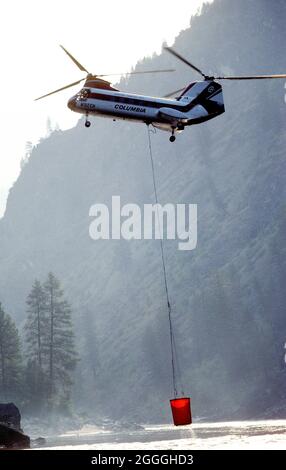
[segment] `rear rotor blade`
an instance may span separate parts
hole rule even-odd
[[[59,92],[66,89],[76,85],[86,79],[84,78],[77,81],[65,86],[61,88],[44,95],[34,100],[35,101],[39,100],[46,97]]]
[[[174,69],[159,69],[157,70],[143,71],[118,73],[104,74],[97,74],[96,77],[117,76],[115,75],[128,75],[141,74],[158,73],[173,72],[176,70]]]
[[[192,68],[205,78],[206,78],[206,75],[198,68],[182,56],[173,49],[170,47],[165,46],[164,49],[186,64],[187,65]]]
[[[60,46],[64,51],[76,65],[80,70],[85,72],[88,73],[89,73],[86,68],[79,63],[72,55],[73,54],[70,54],[61,44]]]
[[[215,77],[215,79],[220,80],[248,80],[267,79],[286,79],[286,74],[281,74],[279,75],[267,75],[247,76],[231,76]]]
[[[167,98],[172,96],[183,91],[185,88],[185,87],[178,90],[171,92],[173,93],[169,93],[166,95],[164,95],[164,98]]]

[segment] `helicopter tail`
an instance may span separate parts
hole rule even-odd
[[[204,81],[196,82],[192,83],[185,88],[177,100],[185,102],[190,104],[192,108],[197,105],[201,105],[207,112],[210,116],[221,114],[225,111],[223,97],[222,86],[218,83],[209,79]]]

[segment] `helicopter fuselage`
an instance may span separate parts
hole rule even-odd
[[[72,111],[87,115],[95,115],[117,119],[135,121],[153,125],[158,128],[174,133],[183,130],[185,126],[201,123],[217,116],[224,112],[224,105],[221,85],[215,81],[209,80],[194,82],[187,86],[181,95],[175,99],[159,98],[121,92],[111,87],[106,86],[102,87],[101,80],[97,80],[92,82],[86,82],[84,87],[74,96],[68,102],[68,106]]]
[[[91,123],[88,119],[88,115],[96,115],[110,118],[142,122],[171,132],[170,142],[175,142],[175,132],[180,132],[187,126],[204,122],[220,115],[225,111],[223,98],[222,87],[216,80],[253,80],[286,79],[286,74],[227,76],[209,76],[173,49],[165,45],[164,49],[201,75],[205,80],[190,83],[185,89],[181,89],[168,95],[172,96],[176,93],[182,93],[175,99],[159,98],[141,95],[125,93],[113,88],[109,82],[101,78],[109,76],[110,74],[95,75],[90,73],[74,56],[61,45],[63,50],[80,70],[87,73],[86,77],[39,97],[36,101],[74,86],[85,80],[85,84],[81,91],[68,100],[68,107],[73,111],[86,115],[85,127],[89,127]],[[171,72],[175,69],[157,69],[155,70],[145,70],[128,72],[127,74],[138,74]]]

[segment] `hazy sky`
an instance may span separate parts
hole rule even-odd
[[[46,125],[48,116],[63,129],[74,126],[80,116],[69,110],[66,106],[67,99],[81,87],[73,88],[39,102],[33,102],[34,98],[81,78],[81,73],[57,45],[62,44],[89,70],[94,73],[102,73],[127,71],[141,58],[154,52],[160,52],[162,43],[165,39],[170,45],[181,29],[188,27],[190,18],[206,0],[181,0],[177,4],[170,0],[143,1],[127,0],[114,0],[106,1],[86,0],[82,3],[74,0],[3,0],[0,4],[1,25],[0,32],[1,56],[1,132],[2,138],[0,160],[0,218],[3,213],[7,194],[9,189],[19,174],[20,162],[25,153],[26,141],[35,143],[46,134]]]

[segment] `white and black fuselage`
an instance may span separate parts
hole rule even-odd
[[[222,88],[220,84],[212,80],[206,80],[191,83],[182,93],[178,98],[174,99],[158,98],[147,96],[121,92],[111,87],[109,83],[100,79],[87,80],[84,86],[79,93],[71,98],[68,103],[68,107],[72,110],[87,115],[96,115],[119,119],[137,121],[153,125],[158,128],[172,132],[182,130],[187,126],[203,122],[218,116],[224,112],[224,106]]]
[[[157,127],[163,130],[171,131],[170,141],[175,142],[175,132],[181,131],[187,126],[204,122],[220,115],[225,111],[223,98],[222,87],[216,80],[245,80],[286,79],[286,74],[227,76],[209,76],[171,47],[163,46],[166,51],[201,75],[204,80],[191,83],[184,89],[177,90],[175,93],[183,92],[176,99],[159,98],[134,94],[124,93],[112,87],[109,82],[100,78],[109,75],[93,75],[68,51],[61,45],[62,49],[80,70],[87,73],[86,77],[39,97],[36,101],[74,86],[85,80],[84,88],[68,101],[68,107],[73,111],[86,115],[85,127],[89,127],[91,123],[88,119],[88,115],[95,115],[117,119],[127,120],[140,122]],[[175,69],[158,69],[156,70],[132,71],[131,74],[171,72]],[[173,93],[167,96],[175,95]]]

